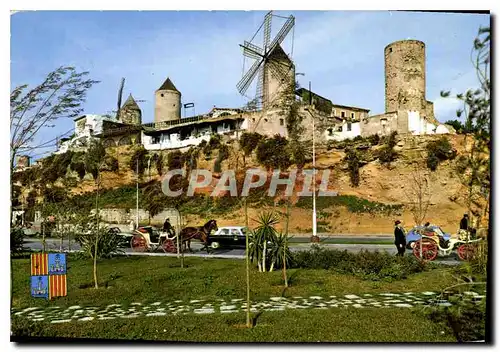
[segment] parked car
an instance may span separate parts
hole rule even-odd
[[[408,249],[412,249],[413,245],[416,241],[420,240],[421,236],[419,233],[420,232],[424,231],[425,226],[415,226],[409,231],[408,232],[406,236],[407,247]],[[444,241],[448,241],[451,238],[451,234],[447,233],[446,233],[438,226],[432,225],[427,227],[426,232],[442,237]]]
[[[226,227],[219,227],[217,231],[212,235],[209,236],[208,242],[209,246],[213,249],[226,248],[245,248],[246,244],[246,235],[247,231],[246,227],[234,226],[228,226]]]

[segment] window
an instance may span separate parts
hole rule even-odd
[[[355,113],[353,112],[351,112],[351,119],[354,119],[355,117]]]
[[[284,119],[281,118],[280,121],[280,125],[283,126],[284,124]]]
[[[161,93],[161,97],[164,97],[164,95],[165,94]]]
[[[345,118],[345,111],[342,111],[341,113],[341,117],[344,118]]]
[[[268,122],[268,119],[266,118],[265,117],[264,122]]]
[[[159,144],[160,142],[160,138],[159,136],[155,136],[153,137],[152,138],[152,144]]]
[[[348,122],[347,125],[347,131],[351,131],[352,127],[352,126],[351,122]]]
[[[392,53],[392,48],[389,48],[389,52]]]
[[[330,137],[333,133],[333,129],[331,128],[330,128],[326,131],[328,131],[328,135],[330,135]]]
[[[381,125],[384,126],[386,125],[387,121],[387,119],[381,119],[380,122],[381,120]]]
[[[342,132],[342,126],[340,126],[337,128],[337,132]]]
[[[252,122],[255,122],[255,118],[252,118]]]

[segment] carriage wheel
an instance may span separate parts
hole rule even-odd
[[[474,245],[470,244],[461,244],[457,249],[457,253],[459,258],[464,261],[466,261],[471,260],[474,256],[476,251],[476,247]]]
[[[416,258],[421,259],[425,261],[430,261],[435,260],[438,254],[438,247],[436,243],[432,241],[425,241],[425,239],[422,243],[422,252],[420,256],[420,246],[421,240],[417,240],[413,248],[413,253]]]
[[[172,253],[176,253],[177,251],[176,245],[174,241],[170,239],[166,239],[168,240],[164,240],[162,244],[162,249],[163,247],[164,252]]]
[[[137,234],[133,236],[131,240],[131,247],[134,252],[145,252],[147,249],[147,242],[145,237],[141,235]]]

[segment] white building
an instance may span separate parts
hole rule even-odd
[[[213,134],[225,135],[231,138],[236,138],[238,131],[247,129],[248,122],[242,115],[240,110],[236,109],[228,109],[214,108],[211,112],[205,115],[198,116],[163,122],[144,124],[141,139],[142,143],[146,150],[157,150],[185,148],[198,145],[204,140],[208,142]]]
[[[410,133],[414,135],[431,134],[445,134],[450,133],[449,129],[445,125],[441,124],[437,125],[430,122],[424,117],[420,115],[418,111],[408,111],[408,129]]]
[[[74,135],[68,139],[62,139],[57,151],[56,154],[64,153],[70,149],[74,149],[83,148],[87,146],[89,141],[96,138],[95,135],[100,134],[103,130],[103,121],[117,122],[115,118],[103,115],[87,114],[78,117],[74,119]]]

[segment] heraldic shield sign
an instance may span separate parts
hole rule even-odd
[[[67,271],[66,264],[66,253],[37,253],[31,255],[31,296],[50,299],[67,295],[67,279],[66,275]]]

